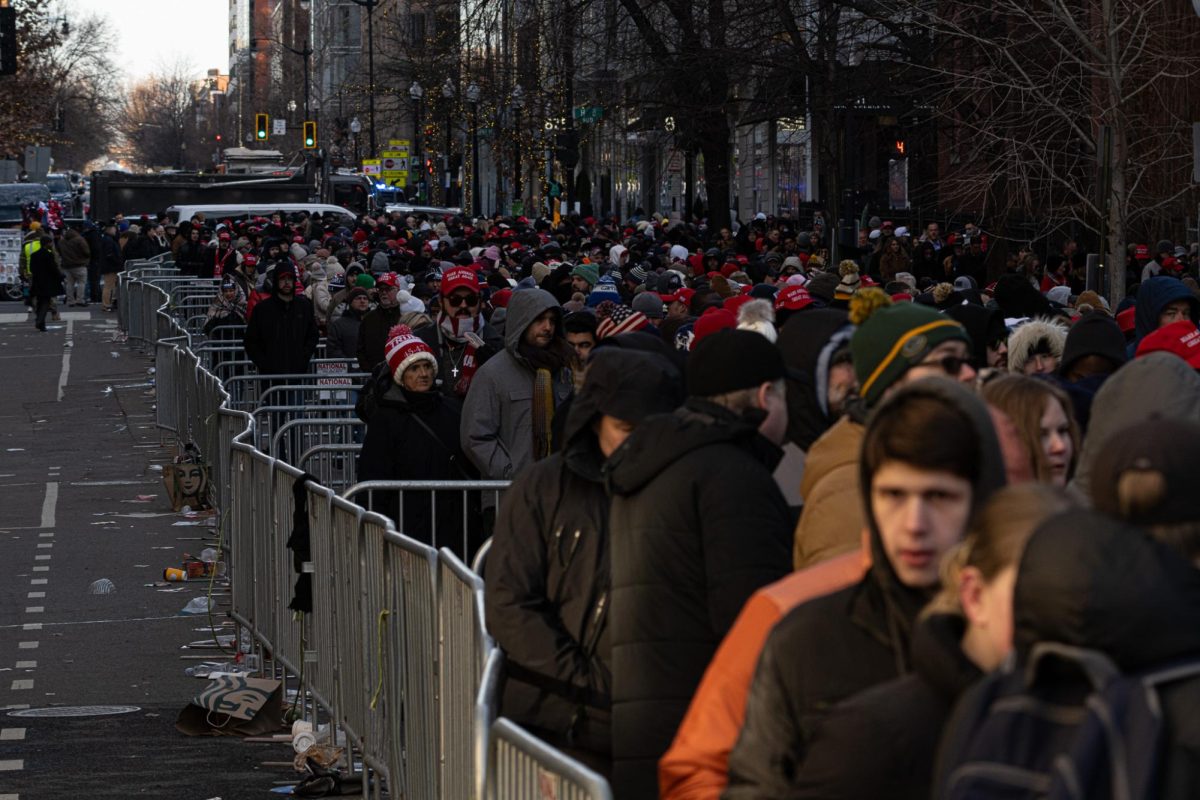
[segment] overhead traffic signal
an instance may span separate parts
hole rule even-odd
[[[255,115],[256,125],[256,140],[263,141],[268,139],[269,116],[265,113],[258,113]]]
[[[317,123],[314,121],[305,121],[303,124],[303,145],[305,149],[312,149],[317,147]]]

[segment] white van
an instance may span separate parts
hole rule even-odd
[[[357,219],[353,213],[340,206],[329,204],[305,203],[285,203],[271,204],[264,203],[254,204],[204,204],[171,206],[167,210],[167,214],[174,223],[190,220],[197,213],[203,213],[207,222],[211,224],[228,219],[236,222],[255,217],[270,218],[273,213],[281,211],[288,215],[302,212],[312,215],[318,213],[324,218],[332,216],[338,219],[342,224],[353,225]]]

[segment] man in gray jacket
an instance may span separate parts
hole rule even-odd
[[[571,387],[571,350],[563,334],[561,308],[552,294],[540,289],[527,289],[516,292],[508,305],[505,332],[505,349],[487,361],[474,376],[464,402],[460,433],[463,450],[485,479],[500,480],[511,479],[526,466],[550,453],[552,419],[556,409],[569,395]]]

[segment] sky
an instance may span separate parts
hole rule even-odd
[[[149,3],[144,0],[63,0],[62,5],[69,20],[73,13],[86,17],[94,14],[108,17],[119,39],[113,61],[124,71],[127,80],[134,82],[156,71],[169,71],[181,58],[198,79],[210,68],[219,68],[223,74],[228,68],[229,0],[164,0],[158,3]]]

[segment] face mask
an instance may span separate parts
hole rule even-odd
[[[439,325],[444,334],[449,338],[455,341],[465,341],[468,333],[476,333],[479,326],[478,317],[454,317],[441,313],[439,317]]]

